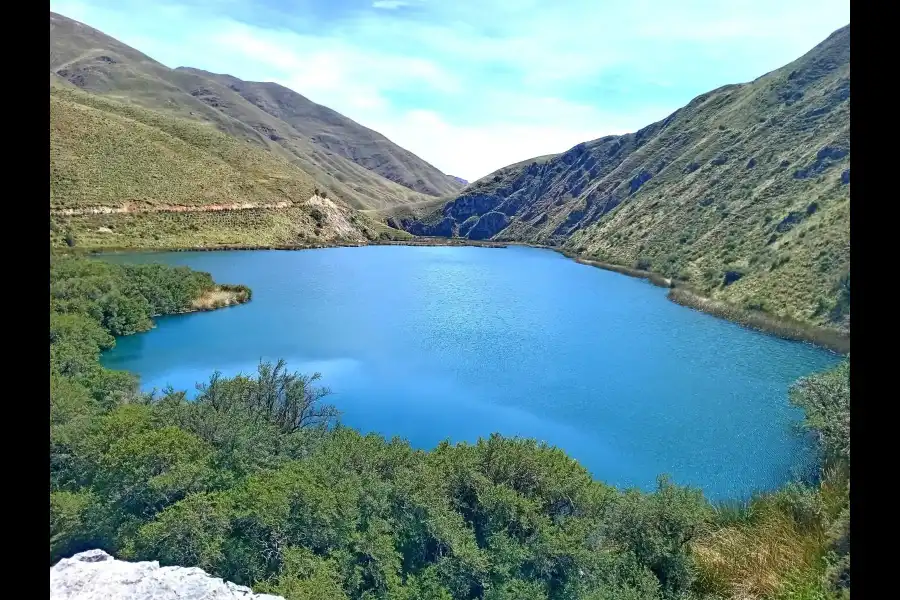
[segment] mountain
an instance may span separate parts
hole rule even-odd
[[[55,13],[50,13],[50,73],[76,87],[181,117],[212,123],[220,130],[295,162],[323,188],[357,208],[372,209],[426,200],[431,197],[450,194],[463,187],[456,180],[379,134],[282,86],[271,83],[244,82],[233,77],[187,68],[171,69],[93,28]]]
[[[565,153],[540,157],[505,167],[467,186],[459,195],[425,215],[410,217],[408,210],[395,209],[387,220],[415,234],[518,241],[552,245],[599,260],[651,270],[699,289],[706,295],[754,309],[817,324],[849,328],[850,28],[845,26],[793,63],[745,84],[724,86],[698,97],[663,120],[628,135],[609,136],[576,145]]]
[[[51,244],[92,247],[182,247],[228,245],[356,243],[389,233],[386,227],[367,218],[338,199],[329,199],[326,192],[318,191],[314,179],[294,163],[221,132],[208,124],[173,116],[82,91],[51,79],[50,102],[50,184]]]
[[[293,91],[276,83],[246,82],[232,76],[211,73],[193,68],[180,67],[175,70],[191,73],[212,80],[237,93],[247,101],[286,124],[317,145],[348,159],[395,182],[422,193],[434,196],[452,194],[463,186],[457,178],[444,174],[412,153],[395,145],[382,135],[357,123],[333,110],[313,102]]]
[[[463,186],[468,185],[469,181],[466,180],[455,176],[449,176]]]

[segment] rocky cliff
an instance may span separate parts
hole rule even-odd
[[[158,562],[129,562],[117,560],[102,550],[89,550],[60,561],[50,569],[50,600],[170,600],[176,598],[184,600],[285,600],[278,596],[263,594],[254,594],[250,588],[237,585],[209,575],[200,568],[160,567]]]

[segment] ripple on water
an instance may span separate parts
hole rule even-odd
[[[565,449],[600,479],[621,486],[654,487],[656,475],[669,472],[678,483],[700,485],[711,498],[736,497],[779,486],[810,461],[808,442],[792,430],[802,415],[787,402],[787,387],[798,377],[837,364],[839,356],[809,345],[777,339],[671,303],[663,290],[640,280],[573,262],[553,252],[527,248],[417,247],[378,246],[294,252],[208,252],[108,256],[108,260],[176,263],[211,272],[219,282],[248,284],[254,291],[251,303],[220,311],[159,319],[156,330],[118,340],[117,347],[102,358],[106,366],[139,372],[144,389],[171,385],[189,390],[217,369],[227,375],[253,371],[259,360],[285,358],[292,370],[321,373],[346,424],[389,436],[400,435],[418,447],[428,448],[445,439],[471,441],[494,432],[537,438]]]

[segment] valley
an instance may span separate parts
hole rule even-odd
[[[109,590],[109,569],[171,574],[181,582],[116,581],[123,599],[197,595],[187,582],[280,600],[850,600],[850,26],[842,27],[795,61],[746,83],[731,83],[701,94],[660,121],[508,165],[472,182],[450,175],[375,131],[274,81],[254,81],[186,66],[168,66],[84,23],[50,12],[49,241],[50,564],[52,600],[84,600],[85,590]],[[433,5],[377,1],[364,10],[311,4],[306,19],[330,9],[415,29],[417,54],[435,30],[415,21]],[[437,39],[452,59],[478,55],[497,88],[517,81],[477,46],[471,23],[453,23],[460,34]],[[464,152],[487,131],[517,131],[464,121],[459,130],[435,117],[426,134]],[[600,62],[599,55],[546,63],[528,44],[507,52],[525,56],[527,81]],[[381,76],[432,73],[422,60],[383,70],[376,58],[362,62]],[[440,111],[415,89],[397,86],[396,97]],[[491,90],[463,88],[479,113]],[[434,76],[444,93],[457,82]],[[279,34],[299,35],[279,18]]]
[[[728,85],[699,96],[667,118],[631,134],[606,137],[580,144],[559,155],[545,156],[506,167],[471,184],[453,199],[412,213],[406,206],[385,212],[387,223],[421,235],[528,242],[555,246],[587,258],[653,272],[684,283],[713,298],[754,310],[830,328],[849,330],[850,190],[849,104],[850,90],[850,26],[837,31],[799,60],[746,84]]]

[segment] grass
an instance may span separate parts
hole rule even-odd
[[[782,597],[789,583],[803,578],[805,574],[815,573],[820,570],[821,557],[824,552],[824,536],[819,532],[801,532],[788,516],[773,512],[762,517],[752,524],[736,524],[719,529],[704,539],[694,549],[694,554],[700,567],[700,587],[721,597],[739,599],[773,598]]]
[[[493,239],[559,247],[581,257],[611,265],[631,265],[665,278],[685,282],[705,297],[768,314],[770,318],[850,331],[849,303],[842,300],[842,281],[850,271],[849,184],[843,176],[849,169],[849,26],[837,32],[798,60],[746,84],[725,86],[702,95],[668,117],[633,134],[606,137],[580,144],[564,153],[509,165],[467,186],[461,195],[417,218],[419,224],[433,224],[449,216],[454,227],[442,226],[442,231],[454,230],[468,220],[499,210],[510,218],[507,226],[494,232]]]
[[[706,593],[733,600],[834,600],[838,598],[828,579],[829,560],[834,541],[831,531],[844,516],[849,504],[848,472],[831,471],[826,473],[818,487],[805,488],[795,484],[777,492],[758,496],[742,506],[718,507],[716,520],[705,535],[694,544],[693,551],[698,571],[698,588]]]
[[[766,332],[787,339],[811,342],[844,354],[850,352],[850,335],[845,331],[828,327],[822,327],[737,306],[726,301],[711,299],[684,287],[673,287],[668,294],[669,299],[681,305],[693,308],[715,315],[751,328]]]
[[[193,301],[192,306],[192,311],[208,311],[248,302],[251,297],[251,292],[248,287],[241,285],[233,285],[223,284],[206,291],[198,298]]]
[[[160,205],[179,206],[200,206],[227,203],[275,204],[281,202],[304,202],[313,195],[315,183],[306,173],[290,163],[207,126],[73,90],[52,87],[50,94],[50,133],[51,209],[76,208],[104,206],[119,207],[126,203],[141,207]]]
[[[50,14],[50,59],[51,81],[69,87],[75,87],[122,102],[193,122],[206,128],[224,133],[293,164],[316,186],[356,208],[379,208],[423,200],[460,189],[461,185],[420,158],[394,144],[379,134],[276,84],[249,82],[192,69],[171,69],[112,38],[60,15]]]
[[[354,228],[355,236],[341,236],[331,227],[318,228],[307,207],[295,207],[287,209],[255,209],[239,211],[195,212],[163,212],[57,217],[51,233],[51,247],[66,248],[65,234],[74,232],[75,247],[87,249],[203,249],[223,247],[259,248],[280,246],[287,247],[315,247],[346,244],[356,245],[377,239],[390,240],[395,231],[348,211],[347,220]],[[396,239],[405,239],[409,234],[396,232]]]
[[[410,237],[351,209],[339,200],[313,197],[317,185],[309,175],[290,162],[202,124],[71,89],[51,86],[51,233],[52,247],[76,246],[90,248],[189,248],[231,245],[317,245],[381,239],[402,239]],[[68,215],[67,210],[113,210],[129,212]],[[256,208],[236,210],[217,210],[223,206],[247,206]]]
[[[655,285],[662,287],[671,287],[673,282],[669,279],[647,270],[632,268],[612,263],[589,259],[579,257],[576,255],[564,251],[563,254],[575,259],[579,263],[612,271],[639,278],[646,279]]]

